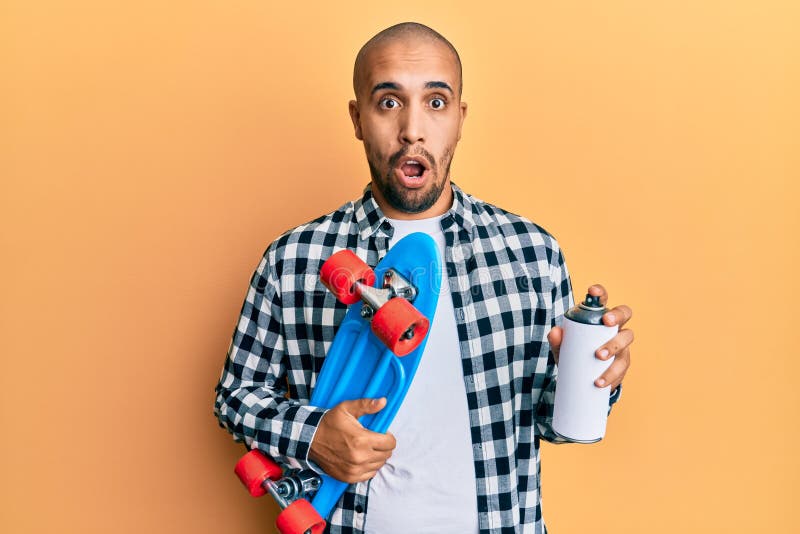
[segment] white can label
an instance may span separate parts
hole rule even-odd
[[[601,376],[614,360],[613,356],[607,360],[601,360],[595,357],[595,351],[616,335],[619,326],[591,325],[575,322],[565,317],[562,327],[564,331],[559,357],[554,406],[553,429],[563,437],[576,441],[598,441],[604,437],[607,421],[610,386],[599,388],[593,382]]]

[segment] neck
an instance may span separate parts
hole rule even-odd
[[[405,220],[413,220],[431,218],[445,214],[452,207],[453,199],[453,193],[450,180],[451,179],[447,178],[441,194],[434,204],[423,212],[411,213],[396,209],[387,202],[380,190],[373,182],[371,187],[372,193],[378,205],[385,216],[392,219]]]

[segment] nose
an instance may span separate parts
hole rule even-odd
[[[423,111],[416,105],[411,105],[407,106],[401,115],[399,133],[399,141],[403,144],[407,144],[412,145],[418,142],[424,142],[424,120]]]

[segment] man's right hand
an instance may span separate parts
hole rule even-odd
[[[387,399],[380,399],[361,399],[342,402],[327,412],[322,419],[310,447],[309,458],[322,468],[325,473],[339,480],[349,483],[361,482],[371,479],[384,464],[397,444],[392,433],[381,434],[366,429],[359,423],[358,418],[366,414],[374,414],[384,408]]]

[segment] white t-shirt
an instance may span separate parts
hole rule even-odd
[[[432,236],[437,243],[442,263],[442,283],[436,311],[423,357],[403,403],[389,429],[396,437],[397,445],[391,457],[370,482],[365,529],[367,534],[412,533],[416,534],[452,532],[477,533],[479,529],[475,475],[467,400],[454,310],[444,262],[445,239],[440,224],[440,217],[407,221],[390,219],[394,231],[390,246],[409,233],[422,232]]]

